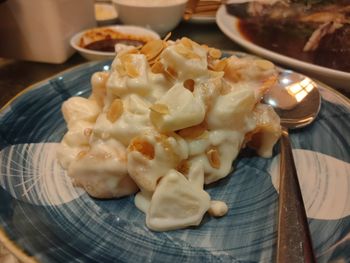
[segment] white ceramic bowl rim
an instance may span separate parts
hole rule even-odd
[[[121,0],[112,0],[113,3],[117,5],[132,7],[139,8],[164,8],[177,6],[185,4],[188,0],[176,0],[175,2],[171,1],[167,1],[167,3],[162,5],[157,4],[157,1],[155,4],[154,1],[145,2],[142,4],[140,4],[144,1],[137,1],[137,4],[135,4],[136,2],[135,0],[130,2],[128,0],[128,2],[124,0],[120,1]]]
[[[152,30],[145,28],[137,26],[132,26],[116,25],[114,26],[99,27],[93,28],[94,29],[103,29],[108,28],[122,31],[123,32],[131,34],[140,35],[152,36],[157,39],[161,38],[160,37],[157,33]],[[91,29],[87,29],[76,34],[72,37],[70,41],[70,45],[76,50],[80,52],[89,54],[93,55],[106,56],[114,56],[117,54],[114,52],[96,51],[80,47],[78,43],[83,34],[91,30],[93,30]]]

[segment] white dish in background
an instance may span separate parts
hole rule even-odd
[[[116,56],[116,52],[111,52],[97,51],[84,48],[79,46],[79,42],[84,33],[92,29],[88,29],[83,31],[82,31],[73,36],[70,41],[71,46],[77,51],[85,58],[89,60],[97,60],[112,59]],[[160,37],[157,33],[149,29],[144,28],[136,26],[117,25],[113,26],[100,27],[100,29],[106,29],[104,28],[113,29],[122,33],[133,35],[142,36],[148,36],[152,37],[156,39],[159,39]]]
[[[98,25],[102,26],[114,24],[116,23],[118,18],[118,14],[113,4],[102,2],[98,2],[94,4],[95,14],[95,18]]]
[[[216,13],[221,4],[222,1],[218,0],[200,0],[201,1],[198,1],[196,7],[195,5],[194,11],[188,21],[193,23],[200,24],[206,24],[215,23],[216,19]],[[190,3],[192,1],[189,1],[189,5]]]
[[[147,27],[152,29],[161,35],[164,36],[176,27],[180,22],[184,13],[187,1],[188,0],[119,0],[112,0],[118,12],[120,21],[125,24],[143,26]]]
[[[219,9],[216,15],[216,21],[218,25],[222,32],[234,41],[241,45],[250,51],[260,56],[262,56],[276,62],[306,73],[310,76],[318,79],[337,88],[348,89],[350,90],[350,73],[342,71],[331,69],[306,62],[283,55],[280,54],[261,47],[251,42],[244,37],[240,32],[238,28],[238,19],[231,15],[227,14],[226,9],[223,4]]]

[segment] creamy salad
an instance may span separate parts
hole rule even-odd
[[[277,74],[275,66],[270,61],[249,57],[240,57],[233,56],[223,59],[220,50],[199,44],[187,38],[183,38],[176,41],[154,40],[139,48],[130,49],[118,53],[109,71],[97,72],[91,77],[92,91],[90,98],[72,97],[63,103],[62,110],[68,129],[61,142],[58,157],[62,167],[66,169],[74,184],[85,189],[88,194],[96,198],[115,198],[135,194],[135,206],[146,214],[146,226],[155,231],[165,231],[199,225],[205,213],[218,217],[224,216],[229,209],[223,200],[212,200],[204,186],[227,176],[232,171],[232,163],[242,148],[248,146],[252,147],[263,157],[271,156],[273,147],[281,133],[280,120],[271,107],[260,103],[262,95],[275,82]]]

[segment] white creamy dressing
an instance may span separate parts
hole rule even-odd
[[[175,137],[169,137],[160,142],[156,134],[148,133],[138,137],[137,138],[147,142],[154,146],[154,159],[149,159],[148,157],[137,151],[130,151],[128,154],[127,164],[129,173],[135,180],[141,189],[152,192],[155,191],[158,181],[161,178],[171,169],[175,169],[180,160],[188,159],[188,149],[184,140],[180,136]]]
[[[112,137],[115,138],[121,142],[126,146],[128,146],[131,139],[138,135],[151,129],[152,127],[148,117],[150,112],[149,108],[151,104],[144,100],[140,96],[133,94],[134,95],[127,96],[124,101],[124,111],[122,115],[118,120],[118,125],[115,125],[108,120],[105,113],[101,113],[98,118],[95,125],[94,130],[94,134],[99,137],[103,137],[103,134],[107,134]]]
[[[225,215],[228,211],[228,207],[226,203],[221,201],[216,201],[214,200],[210,202],[210,207],[208,211],[209,214],[216,217],[220,217]]]
[[[184,87],[182,83],[177,83],[166,92],[156,103],[167,105],[170,114],[157,114],[152,112],[154,120],[153,123],[159,131],[164,132],[169,132],[178,130],[199,124],[202,122],[205,116],[205,107],[203,101],[195,97],[189,90]]]
[[[245,143],[247,132],[264,132],[265,137],[262,151],[260,142],[256,144],[264,155],[268,155],[277,139],[280,131],[279,121],[275,114],[262,107],[257,110],[259,89],[264,79],[275,72],[275,68],[261,69],[250,60],[234,58],[228,60],[228,72],[208,70],[208,49],[192,41],[192,57],[186,57],[187,46],[182,41],[172,42],[159,54],[159,60],[166,69],[172,69],[175,75],[170,77],[160,73],[152,73],[149,63],[144,54],[131,54],[126,58],[121,54],[116,57],[109,73],[95,73],[92,78],[92,96],[88,99],[73,97],[64,103],[62,109],[69,130],[62,140],[58,155],[59,160],[70,176],[93,197],[102,198],[111,198],[132,194],[140,190],[135,197],[135,206],[146,214],[146,224],[151,230],[162,231],[176,229],[199,224],[203,216],[210,209],[213,216],[223,216],[227,211],[227,206],[221,201],[210,202],[210,197],[203,188],[205,184],[214,182],[226,176],[232,169],[232,163]],[[193,138],[180,135],[182,129],[204,129],[201,135]],[[110,112],[116,100],[122,105],[112,121]],[[239,71],[242,79],[236,82],[231,81],[236,76],[230,71]],[[193,90],[185,88],[185,81],[190,79],[194,83]],[[221,91],[225,85],[225,93]]]

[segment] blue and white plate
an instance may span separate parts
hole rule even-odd
[[[73,187],[65,172],[57,162],[55,154],[57,145],[66,131],[66,127],[60,109],[62,102],[72,96],[88,96],[90,92],[90,77],[94,71],[108,70],[110,62],[92,62],[74,68],[33,86],[18,96],[3,108],[0,113],[0,240],[23,261],[54,262],[272,262],[276,253],[276,223],[278,192],[274,186],[278,172],[278,146],[272,159],[264,159],[245,152],[234,163],[234,172],[224,179],[206,188],[214,200],[223,200],[229,205],[229,212],[225,217],[217,219],[205,216],[200,226],[186,229],[159,233],[150,231],[145,225],[145,216],[134,205],[132,196],[116,200],[97,200],[90,197],[81,189]],[[321,86],[322,106],[319,116],[312,125],[292,133],[291,137],[303,194],[306,205],[314,248],[319,262],[348,262],[350,256],[350,104],[348,100],[329,88]]]

